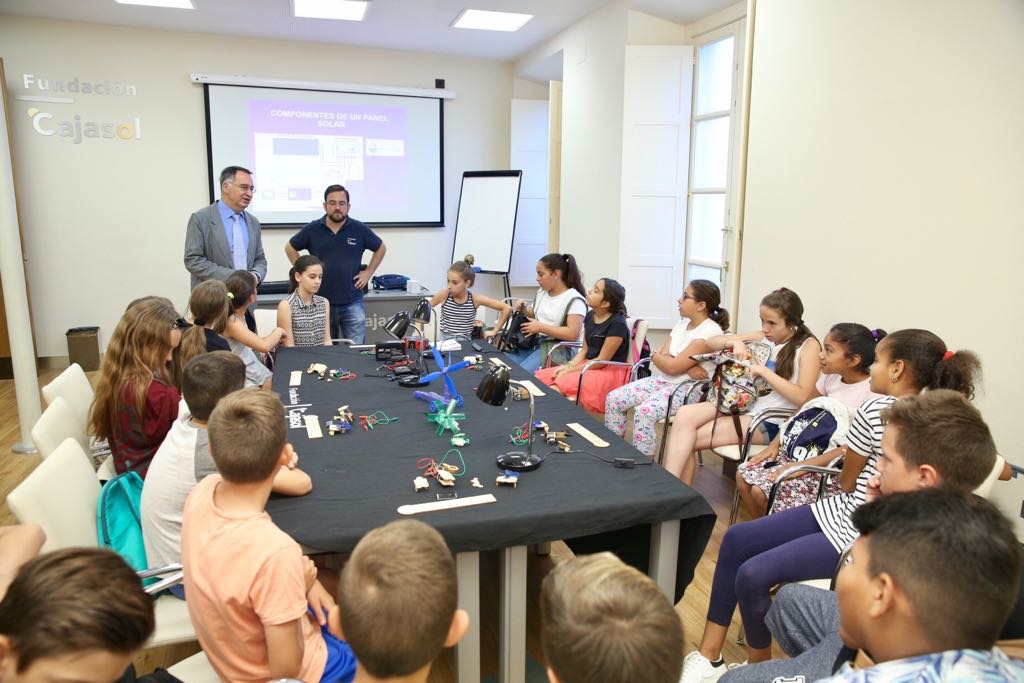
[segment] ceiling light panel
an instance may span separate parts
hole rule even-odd
[[[156,7],[182,9],[195,9],[191,0],[115,0],[116,3],[126,5],[136,5]]]
[[[351,21],[360,21],[364,19],[369,4],[368,0],[292,0],[294,17]]]
[[[451,25],[456,28],[498,31],[513,32],[518,30],[534,17],[533,15],[527,14],[471,9],[465,9]]]

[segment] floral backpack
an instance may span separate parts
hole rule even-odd
[[[749,367],[751,363],[767,364],[771,354],[770,346],[762,342],[747,341],[745,344],[751,356],[750,360],[738,360],[728,351],[720,351],[697,355],[691,358],[699,362],[710,361],[717,365],[712,377],[708,400],[716,405],[720,413],[737,415],[747,413],[759,396],[763,396],[773,391],[764,379],[754,377],[750,372]]]

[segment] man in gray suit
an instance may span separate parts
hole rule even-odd
[[[256,276],[257,284],[266,277],[267,263],[261,239],[261,227],[259,221],[244,210],[249,206],[255,188],[250,170],[239,166],[229,166],[220,173],[221,199],[193,213],[188,222],[185,241],[184,263],[191,276],[191,288],[208,279],[226,280],[234,270],[248,270]]]

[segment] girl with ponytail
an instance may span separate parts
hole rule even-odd
[[[786,288],[780,288],[766,295],[760,305],[761,329],[753,332],[715,337],[707,341],[712,350],[731,348],[734,356],[740,359],[750,358],[745,341],[758,341],[767,344],[772,351],[766,365],[751,364],[750,371],[754,376],[763,378],[772,389],[771,393],[757,398],[749,413],[739,416],[740,431],[744,433],[751,420],[761,412],[770,408],[794,408],[803,404],[813,395],[818,378],[820,344],[803,321],[803,306],[798,294]],[[686,483],[692,485],[695,473],[694,452],[710,447],[740,443],[742,435],[737,432],[733,416],[723,415],[713,403],[706,402],[681,407],[675,417],[663,466]],[[779,431],[781,420],[762,422],[753,438],[753,444],[767,444],[771,442]]]
[[[525,312],[529,320],[521,325],[521,330],[528,335],[540,335],[541,342],[538,347],[531,350],[520,349],[506,354],[509,358],[531,373],[539,369],[552,345],[560,341],[580,341],[584,318],[587,311],[586,296],[582,277],[573,255],[552,253],[541,257],[536,266],[537,280],[539,287],[532,306],[528,306],[525,301],[520,301],[517,306],[518,310]],[[567,354],[553,360],[558,365],[568,360]]]
[[[671,409],[673,415],[680,407],[682,391],[673,395],[681,383],[689,379],[706,379],[715,368],[709,360],[699,365],[691,356],[711,351],[706,340],[725,334],[729,325],[729,313],[720,306],[720,291],[718,286],[709,280],[692,280],[677,301],[680,318],[664,345],[652,354],[650,366],[651,376],[632,382],[610,392],[605,400],[605,426],[621,436],[625,434],[627,410],[634,407],[632,444],[645,455],[654,456],[656,435],[655,426],[658,421],[666,417],[670,395],[674,396]]]

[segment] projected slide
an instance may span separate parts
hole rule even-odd
[[[277,212],[321,211],[324,187],[335,183],[353,187],[368,180],[374,184],[384,183],[393,190],[387,200],[392,207],[400,209],[408,206],[408,173],[405,154],[406,110],[392,107],[335,106],[306,103],[255,101],[249,104],[253,165],[259,169],[258,199],[254,198],[255,209]]]
[[[375,225],[442,225],[442,160],[441,100],[434,98],[233,86],[208,85],[206,90],[208,103],[211,186],[219,196],[219,171],[229,165],[243,165],[253,170],[256,191],[249,209],[265,224],[303,224],[323,216],[323,190],[337,183],[349,189],[352,205],[351,216]]]

